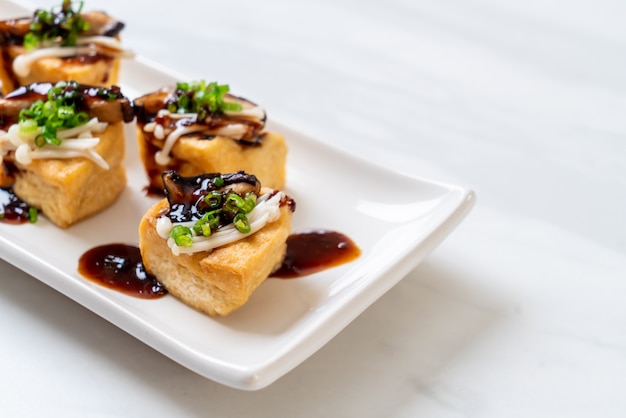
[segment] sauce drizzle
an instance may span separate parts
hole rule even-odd
[[[351,239],[342,233],[318,229],[291,234],[287,240],[287,251],[283,262],[278,270],[272,273],[270,277],[287,279],[305,276],[352,261],[360,255],[361,251]]]
[[[143,264],[139,248],[133,245],[121,244],[107,244],[90,249],[81,256],[79,260],[78,272],[86,278],[96,283],[111,289],[116,290],[131,296],[147,299],[155,299],[164,296],[168,293],[164,286],[153,276],[147,273]]]
[[[132,296],[147,299],[154,299],[162,297],[168,293],[164,286],[145,270],[138,247],[126,244],[107,244],[90,249],[81,256],[79,263],[78,272],[86,278],[96,283]],[[280,268],[269,276],[273,278],[290,279],[309,275],[350,262],[359,257],[361,252],[357,245],[348,237],[342,233],[319,229],[291,234],[287,240],[287,249],[285,258]]]

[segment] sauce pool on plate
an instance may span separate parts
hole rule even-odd
[[[83,254],[79,260],[78,272],[86,278],[105,287],[136,297],[150,299],[160,298],[168,293],[164,286],[145,270],[138,246],[123,244],[108,244],[92,248]],[[312,230],[289,235],[287,242],[287,250],[282,266],[269,277],[287,279],[296,278],[308,275],[352,261],[360,255],[361,251],[350,238],[340,232],[321,230]]]
[[[79,260],[78,272],[86,278],[105,287],[122,292],[128,295],[146,299],[160,298],[168,293],[164,287],[156,278],[145,271],[138,246],[123,244],[107,244],[90,249],[81,256]]]
[[[312,230],[289,235],[287,242],[287,250],[282,266],[269,277],[279,278],[295,278],[311,274],[352,261],[360,255],[361,251],[355,243],[347,236],[339,232],[323,230]]]

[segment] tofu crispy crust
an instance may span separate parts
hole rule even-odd
[[[158,235],[155,227],[157,219],[169,209],[167,200],[163,199],[154,205],[143,217],[139,227],[139,245],[146,270],[153,275],[176,297],[193,308],[213,316],[225,316],[244,305],[258,286],[282,263],[286,249],[286,241],[291,229],[292,210],[287,205],[280,206],[281,215],[278,220],[267,225],[259,231],[243,239],[208,252],[200,252],[189,255],[184,254],[177,256],[173,255],[165,240]]]
[[[126,187],[126,176],[123,161],[125,151],[124,136],[124,126],[122,121],[114,124],[110,124],[104,132],[98,135],[100,141],[95,150],[109,163],[109,169],[105,170],[92,161],[82,158],[34,160],[31,164],[25,165],[15,163],[19,170],[13,185],[14,190],[17,195],[32,206],[40,208],[47,218],[60,227],[65,228],[98,212],[112,204]]]

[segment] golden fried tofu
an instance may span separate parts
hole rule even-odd
[[[51,57],[45,57],[33,62],[27,75],[22,76],[2,69],[10,69],[15,58],[25,52],[22,46],[5,46],[6,53],[0,55],[0,78],[3,94],[7,94],[18,87],[36,82],[48,81],[53,82],[74,80],[84,84],[104,87],[117,84],[120,64],[120,59],[101,55],[94,55],[86,58],[74,57],[67,58]]]
[[[3,94],[7,94],[20,86],[27,85],[36,82],[53,82],[73,80],[83,84],[106,87],[117,84],[121,57],[132,56],[132,53],[121,48],[119,32],[124,28],[124,24],[99,11],[82,13],[80,15],[88,25],[88,29],[79,33],[77,44],[72,46],[62,46],[58,44],[39,46],[31,50],[25,50],[24,40],[30,30],[31,23],[36,17],[13,19],[0,22],[0,78]]]
[[[159,234],[157,225],[161,217],[167,215],[172,207],[168,199],[162,199],[149,209],[140,222],[139,231],[139,245],[146,270],[160,281],[168,291],[185,303],[198,310],[213,316],[225,316],[244,305],[258,286],[282,263],[286,250],[286,242],[291,230],[291,222],[294,206],[286,198],[282,198],[281,205],[277,206],[280,216],[257,231],[238,240],[210,250],[174,255],[166,239]]]
[[[54,159],[33,160],[28,166],[15,162],[19,172],[13,185],[14,193],[30,205],[39,208],[47,218],[60,227],[66,228],[94,214],[111,205],[119,196],[126,186],[126,176],[123,164],[125,146],[123,123],[119,122],[110,126],[102,133],[98,134],[100,141],[95,150],[108,163],[109,169],[104,169],[86,158]]]
[[[194,112],[187,112],[180,108],[174,109],[182,96],[190,97],[189,101],[193,101],[193,90],[183,91],[179,88],[168,87],[135,99],[134,106],[137,117],[137,131],[140,156],[150,183],[148,188],[155,193],[162,192],[161,173],[167,170],[175,170],[185,176],[215,172],[227,173],[242,170],[255,174],[264,186],[281,190],[286,184],[286,162],[288,149],[285,139],[281,134],[264,130],[266,119],[265,111],[255,104],[245,99],[227,94],[223,98],[224,102],[237,103],[242,108],[238,111],[205,110],[200,103]]]
[[[155,190],[163,190],[163,185],[161,179],[161,173],[168,169],[175,169],[183,175],[188,176],[204,173],[217,172],[233,172],[239,170],[254,173],[265,186],[276,189],[282,189],[286,182],[286,169],[287,147],[285,139],[281,134],[274,132],[266,132],[262,134],[258,144],[251,144],[241,143],[231,138],[220,136],[209,138],[198,135],[191,135],[180,138],[171,150],[171,162],[166,165],[159,165],[155,160],[155,153],[157,149],[147,138],[141,127],[138,127],[138,143],[139,153],[150,181],[150,189]]]
[[[112,204],[126,186],[126,176],[123,162],[125,151],[125,123],[132,121],[133,115],[130,103],[117,88],[99,90],[94,87],[69,83],[66,91],[75,91],[82,95],[80,111],[85,111],[92,125],[101,129],[82,138],[65,138],[60,145],[48,145],[37,147],[27,142],[17,146],[11,137],[19,127],[18,117],[20,109],[28,109],[30,105],[38,100],[46,100],[47,92],[53,85],[46,82],[22,87],[0,100],[0,120],[4,121],[0,135],[0,154],[4,168],[10,164],[10,169],[1,169],[0,182],[4,187],[12,186],[16,195],[31,206],[39,208],[47,218],[60,227],[65,228],[102,210]],[[89,141],[95,145],[77,151],[71,147],[65,152],[68,142]],[[70,152],[65,155],[58,153]]]

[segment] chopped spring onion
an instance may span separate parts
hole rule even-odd
[[[25,119],[19,125],[19,130],[20,134],[25,135],[30,135],[34,134],[37,130],[38,126],[37,121],[33,119]]]
[[[283,200],[286,196],[283,192],[264,190],[257,196],[255,189],[233,183],[233,186],[226,186],[218,190],[211,187],[203,197],[193,197],[193,202],[186,202],[192,207],[185,207],[188,213],[184,220],[179,220],[180,211],[170,203],[170,209],[176,213],[164,214],[158,217],[155,227],[158,235],[165,240],[174,255],[189,254],[206,251],[237,241],[257,232],[267,224],[280,219]],[[226,180],[219,175],[212,177],[213,183],[217,177],[225,184]],[[243,187],[245,191],[236,192]],[[203,187],[207,186],[202,178]]]
[[[212,192],[208,194],[204,197],[204,201],[207,206],[211,209],[216,209],[221,207],[222,205],[222,195],[220,192],[216,191],[212,191]]]
[[[157,232],[161,238],[166,239],[169,247],[174,255],[191,254],[202,251],[210,251],[215,248],[234,242],[258,231],[267,224],[275,221],[280,218],[280,203],[284,195],[281,191],[275,194],[265,194],[259,197],[258,204],[250,214],[240,216],[235,223],[231,223],[220,227],[208,236],[195,235],[192,237],[193,243],[190,247],[178,246],[170,234],[174,226],[181,226],[194,227],[194,221],[182,222],[174,225],[168,216],[161,216],[157,221],[156,226]],[[247,224],[250,228],[248,232],[243,232],[238,229],[237,224],[243,231],[247,230]]]
[[[37,135],[34,142],[36,146],[41,147],[47,144],[61,145],[62,140],[57,137],[57,130],[65,128],[73,128],[84,124],[89,121],[89,115],[85,112],[75,110],[78,91],[77,92],[71,88],[77,83],[73,82],[59,82],[48,91],[48,100],[44,101],[40,100],[35,101],[28,109],[22,109],[19,114],[19,123],[20,133],[27,135],[36,131],[38,127],[42,127],[41,133]]]
[[[251,226],[249,221],[245,214],[241,213],[237,213],[233,219],[233,223],[236,229],[240,232],[244,234],[249,233],[251,230]]]
[[[219,215],[220,209],[205,213],[198,221],[194,224],[193,229],[197,236],[207,236],[211,235],[213,229],[217,229],[220,223],[220,219]]]
[[[237,213],[242,213],[246,214],[250,212],[255,207],[256,203],[256,196],[252,193],[248,193],[244,199],[236,193],[229,193],[227,197],[226,201],[224,205],[224,210],[230,213],[236,214]]]
[[[26,50],[31,50],[37,48],[41,43],[48,42],[59,42],[63,46],[75,46],[79,35],[89,29],[90,25],[82,18],[81,13],[83,6],[83,2],[79,0],[77,10],[72,9],[72,2],[69,0],[64,0],[60,8],[56,7],[51,10],[37,9],[34,14],[29,28],[29,32],[24,36],[24,46]]]
[[[29,207],[28,212],[28,216],[30,224],[31,223],[36,223],[36,222],[38,218],[38,212],[37,208],[33,207]]]
[[[198,120],[204,120],[209,114],[230,111],[239,111],[243,108],[241,104],[236,102],[227,101],[223,100],[230,89],[228,85],[221,85],[216,82],[207,83],[205,80],[194,82],[179,82],[176,86],[176,91],[174,96],[168,105],[168,110],[172,113],[198,113]]]
[[[191,229],[185,226],[179,225],[175,225],[170,232],[170,236],[175,242],[177,246],[191,247],[193,243]]]

